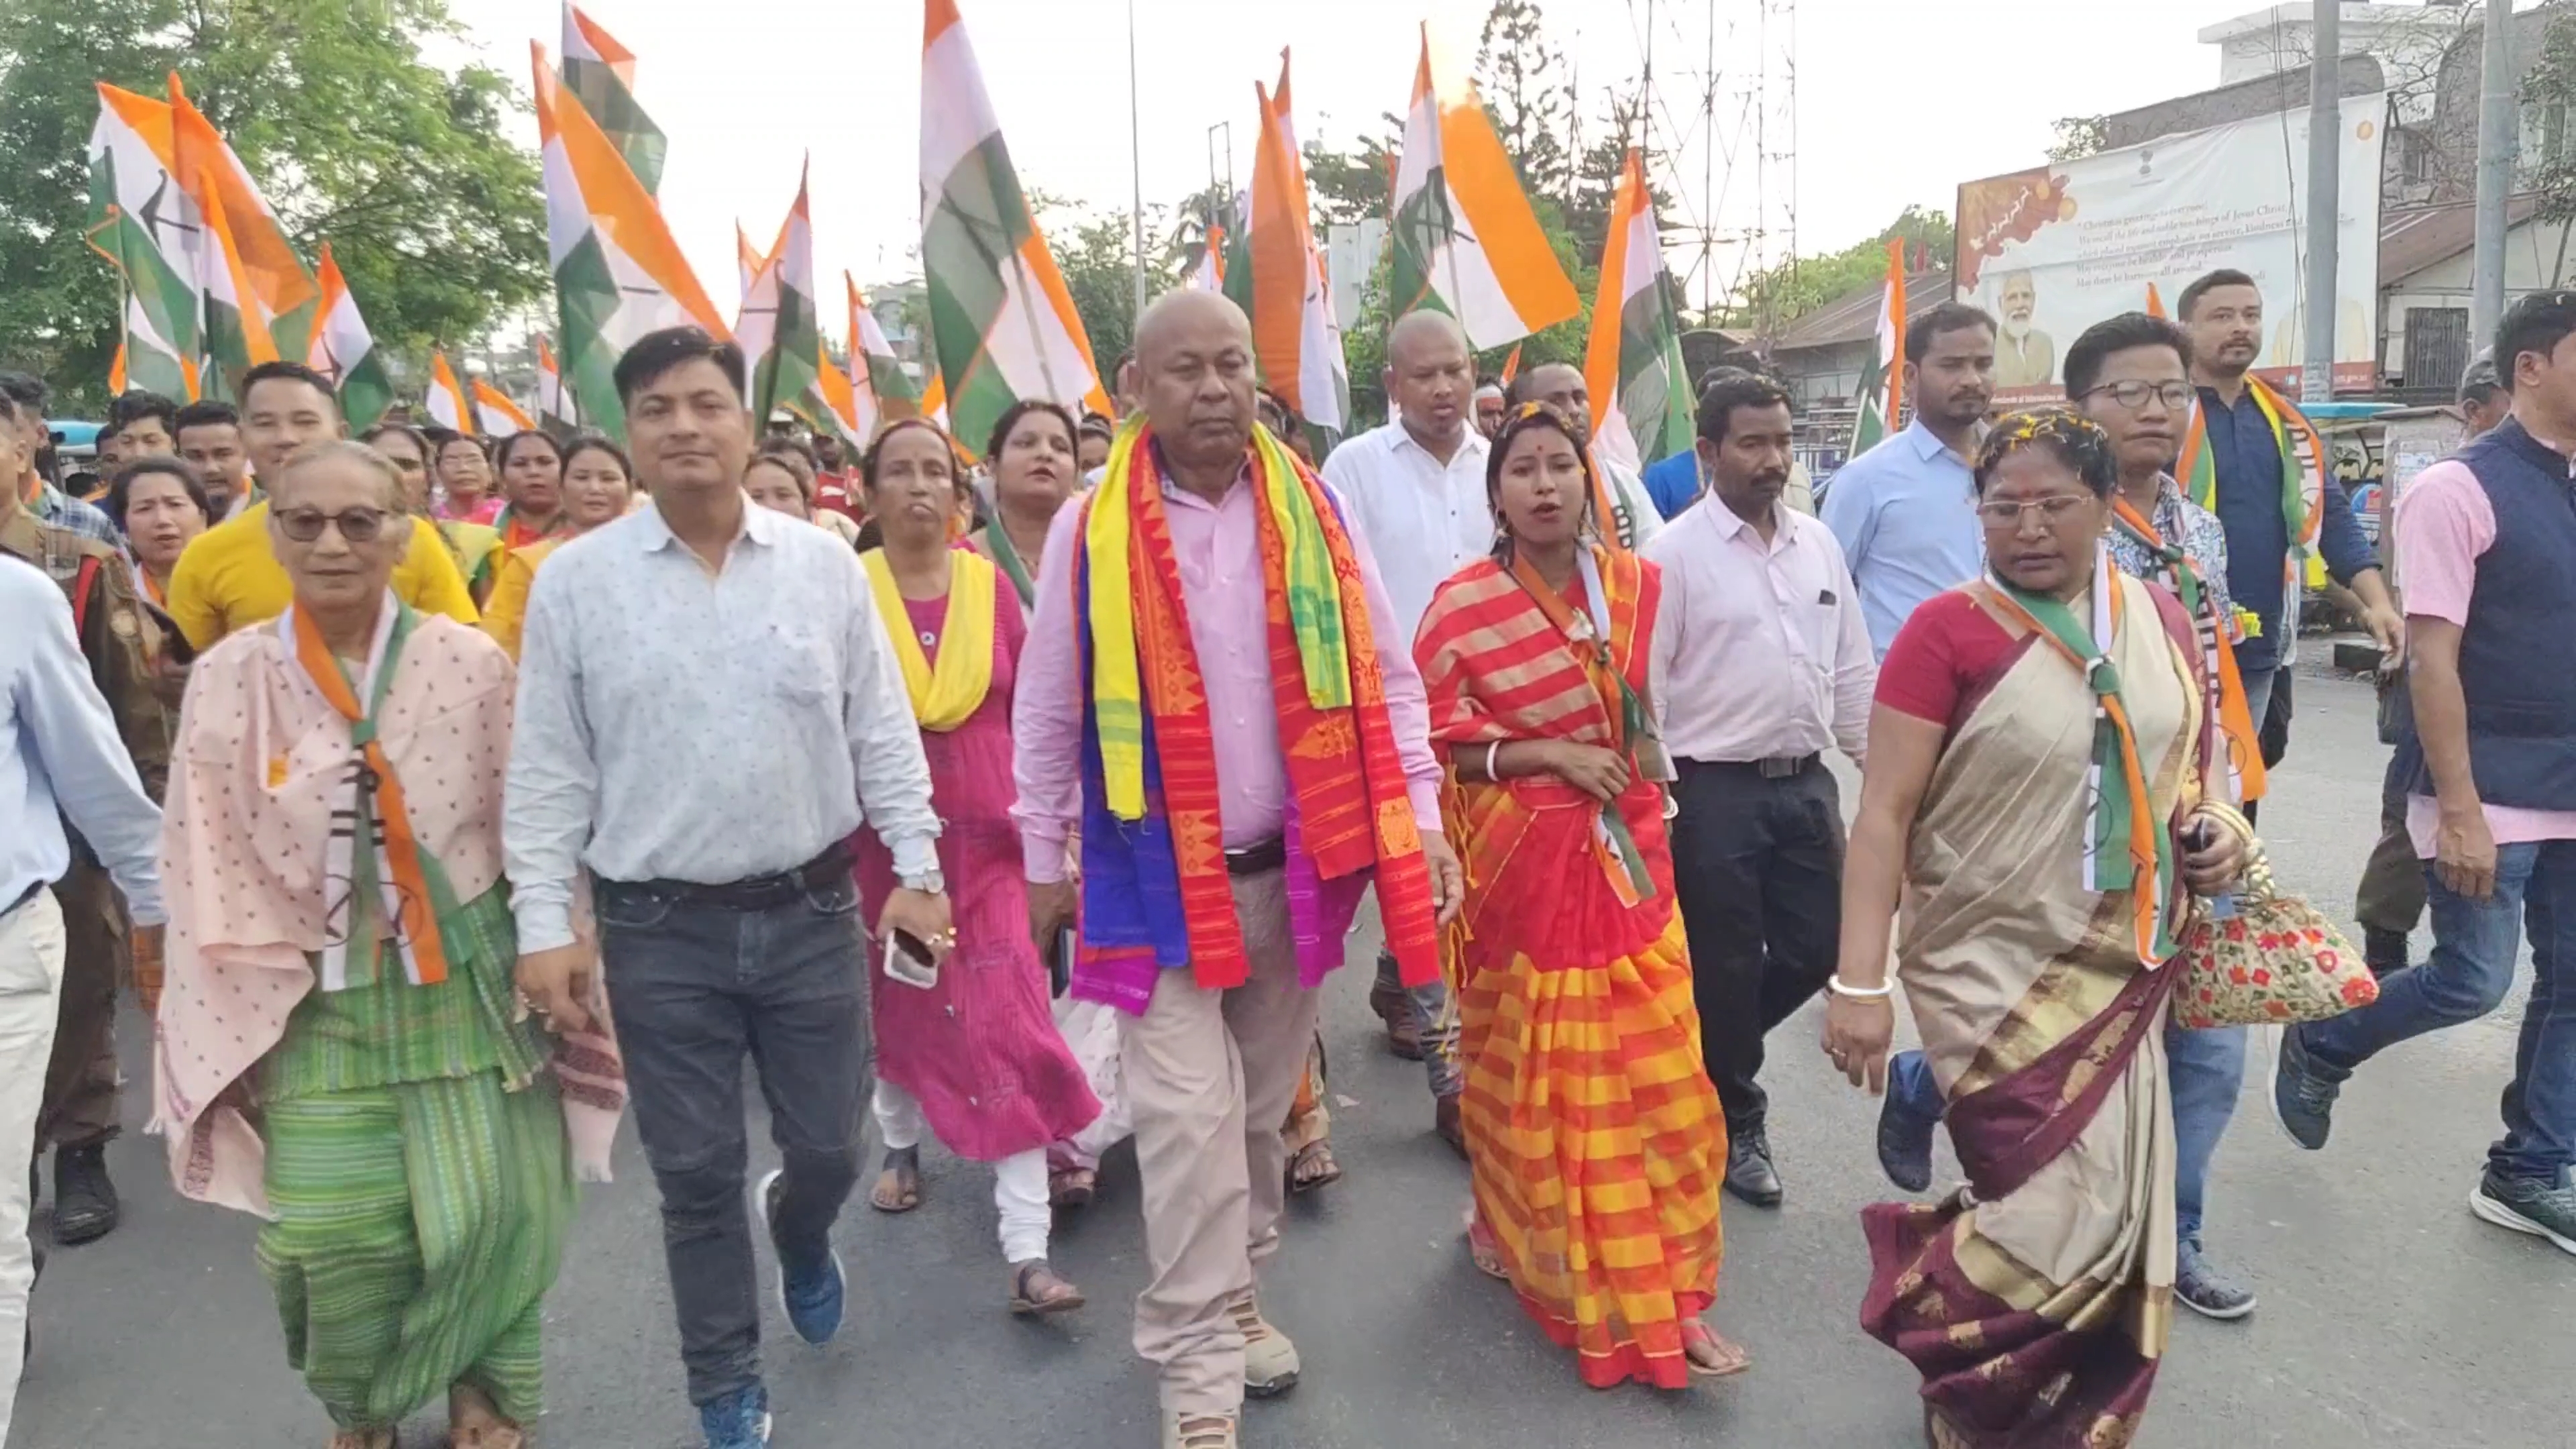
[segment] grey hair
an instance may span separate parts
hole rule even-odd
[[[324,462],[343,461],[356,464],[378,477],[384,487],[384,501],[388,512],[404,512],[401,474],[394,463],[384,454],[368,444],[345,438],[333,438],[307,444],[296,450],[287,460],[276,483],[280,483],[301,469]]]

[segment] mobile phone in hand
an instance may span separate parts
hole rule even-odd
[[[1062,997],[1069,988],[1071,970],[1078,950],[1078,932],[1074,925],[1068,924],[1059,928],[1048,954],[1048,964],[1051,996]]]
[[[935,989],[939,979],[938,966],[925,942],[909,931],[897,926],[890,931],[884,949],[884,970],[889,979],[919,989]]]

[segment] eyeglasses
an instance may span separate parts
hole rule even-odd
[[[317,541],[326,525],[336,527],[342,539],[351,544],[366,544],[378,538],[394,514],[386,510],[360,507],[331,514],[312,508],[300,508],[272,511],[272,517],[287,538],[299,544]]]
[[[2169,409],[2178,411],[2188,408],[2194,400],[2195,391],[2189,382],[2174,381],[2159,384],[2136,380],[2129,380],[2097,386],[2087,391],[2085,397],[2106,393],[2122,408],[2134,411],[2144,406],[2151,396],[2158,399]]]
[[[2055,533],[2073,520],[2082,506],[2093,500],[2090,494],[2058,494],[2025,502],[2003,501],[1986,501],[1976,504],[1976,513],[1987,529],[2017,528],[2033,511],[2037,512],[2044,528]]]

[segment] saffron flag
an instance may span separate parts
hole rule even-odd
[[[455,432],[471,436],[479,433],[475,420],[475,411],[463,387],[442,351],[432,351],[431,374],[425,400],[425,409],[433,423]]]
[[[578,426],[579,418],[574,398],[564,383],[559,366],[546,337],[540,333],[534,339],[537,369],[537,406],[540,423],[558,431],[569,431]]]
[[[1465,77],[1436,74],[1426,25],[1393,196],[1392,315],[1432,306],[1455,315],[1478,351],[1500,347],[1578,315],[1581,301],[1545,236],[1476,91]]]
[[[922,261],[930,308],[932,350],[944,386],[954,435],[971,446],[982,441],[1004,410],[1022,398],[1045,398],[1077,410],[1110,411],[1079,315],[1019,184],[955,0],[926,0],[919,169],[924,200]]]
[[[510,398],[485,379],[477,377],[471,384],[471,393],[478,433],[484,436],[502,438],[517,432],[536,430],[535,421]]]
[[[89,141],[91,208],[85,231],[86,242],[119,269],[124,288],[123,326],[126,376],[131,383],[192,401],[199,396],[198,361],[202,354],[202,299],[195,251],[204,231],[192,200],[175,182],[175,136],[168,102],[99,84],[100,112]]]
[[[798,194],[772,248],[754,269],[746,286],[744,304],[734,330],[745,355],[747,397],[755,419],[765,423],[775,408],[798,405],[816,381],[822,353],[813,276],[812,243],[807,182],[801,174]],[[738,246],[750,260],[738,231]]]
[[[394,389],[381,357],[336,261],[328,241],[321,248],[319,270],[319,325],[314,328],[306,363],[331,380],[338,394],[342,415],[352,433],[374,426],[389,410],[394,400]]]
[[[768,257],[753,246],[747,234],[737,221],[737,261],[742,296],[747,307],[759,274],[768,264]]]
[[[173,136],[173,178],[192,200],[203,228],[197,250],[207,353],[230,381],[251,364],[306,355],[320,294],[317,285],[287,241],[273,212],[231,147],[189,100],[175,72],[168,80]]]
[[[1612,204],[1584,372],[1595,418],[1594,445],[1599,456],[1634,470],[1692,447],[1695,411],[1641,150],[1629,149]]]
[[[1859,409],[1851,451],[1855,457],[1897,429],[1902,405],[1903,338],[1907,314],[1904,242],[1891,236],[1887,243],[1887,273],[1871,352],[1862,372]]]
[[[563,80],[565,88],[577,99],[625,161],[647,195],[657,194],[667,149],[666,136],[637,103],[633,90],[636,57],[576,6],[566,2],[563,13]]]
[[[531,44],[535,100],[543,153],[551,267],[559,308],[558,342],[567,379],[598,428],[617,439],[625,437],[625,418],[614,387],[613,368],[625,349],[644,334],[675,325],[695,325],[722,339],[730,333],[683,257],[653,197],[579,98],[559,85],[540,44]]]
[[[2155,283],[2150,281],[2147,285],[2145,310],[2147,315],[2158,318],[2165,318],[2167,314],[2158,289]]]
[[[1226,271],[1224,252],[1227,232],[1222,222],[1212,219],[1204,227],[1199,256],[1185,278],[1185,287],[1194,290],[1224,292]]]
[[[1315,432],[1319,456],[1342,436],[1350,417],[1347,363],[1320,252],[1313,235],[1305,172],[1289,109],[1289,57],[1284,50],[1277,94],[1255,87],[1262,118],[1251,191],[1248,235],[1250,314],[1257,358],[1263,378]]]

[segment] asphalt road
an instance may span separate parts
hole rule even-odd
[[[1474,1274],[1458,1241],[1466,1172],[1433,1136],[1421,1069],[1382,1052],[1356,970],[1327,986],[1340,1185],[1292,1207],[1285,1250],[1265,1286],[1270,1315],[1298,1340],[1307,1377],[1289,1398],[1249,1410],[1243,1442],[1254,1449],[1659,1449],[1716,1444],[1874,1449],[1921,1444],[1910,1369],[1854,1326],[1865,1273],[1856,1210],[1890,1194],[1871,1156],[1872,1103],[1839,1083],[1814,1049],[1815,1008],[1774,1034],[1772,1134],[1789,1200],[1772,1213],[1729,1204],[1717,1321],[1756,1357],[1748,1377],[1682,1394],[1588,1391],[1497,1286]],[[2348,1087],[2330,1151],[2299,1154],[2263,1110],[2261,1061],[2215,1173],[2209,1244],[2262,1292],[2251,1320],[2219,1325],[2183,1316],[2140,1443],[2156,1449],[2563,1446],[2576,1442],[2576,1381],[2565,1344],[2576,1300],[2576,1258],[2476,1223],[2465,1209],[2510,1064],[2521,993],[2505,1013],[2392,1052]],[[1130,1303],[1145,1273],[1131,1158],[1112,1156],[1101,1202],[1060,1224],[1055,1260],[1091,1297],[1072,1319],[1039,1326],[1008,1318],[987,1171],[932,1149],[923,1210],[898,1220],[853,1204],[838,1237],[855,1282],[851,1319],[834,1345],[814,1351],[768,1325],[778,1448],[1027,1445],[1064,1449],[1150,1449],[1158,1440],[1153,1377],[1129,1350]],[[110,1239],[56,1255],[34,1304],[39,1344],[20,1398],[12,1449],[322,1445],[328,1423],[284,1362],[278,1326],[251,1257],[252,1221],[174,1198],[156,1140],[132,1133],[111,1151],[127,1219]],[[591,1190],[547,1314],[551,1449],[693,1449],[650,1185],[629,1133],[614,1185]],[[2365,687],[2312,674],[2301,679],[2295,745],[2263,818],[2285,884],[2342,910],[2375,830],[2381,764]],[[404,1443],[443,1445],[440,1421],[425,1416]],[[129,1023],[128,1073],[144,1073],[141,1024]]]

